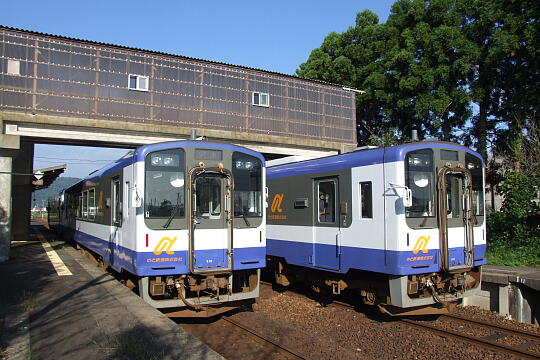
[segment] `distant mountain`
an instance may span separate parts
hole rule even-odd
[[[65,189],[80,181],[82,179],[71,177],[58,177],[49,187],[44,189],[38,190],[33,192],[32,202],[32,206],[36,205],[40,206],[43,204],[47,204],[48,199],[56,199],[61,190]]]

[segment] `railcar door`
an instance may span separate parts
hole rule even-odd
[[[341,235],[337,210],[339,185],[338,178],[316,179],[313,185],[314,203],[313,251],[313,263],[315,267],[333,270],[339,270],[340,266],[340,251]]]
[[[111,231],[109,243],[109,250],[110,256],[109,260],[110,264],[113,268],[118,268],[119,264],[117,263],[118,255],[119,245],[121,241],[122,233],[122,220],[121,183],[119,177],[114,177],[111,182],[111,195],[112,199],[111,210]]]
[[[445,166],[439,172],[438,186],[439,220],[441,259],[441,267],[447,271],[452,271],[470,268],[473,266],[474,256],[473,225],[474,227],[474,213],[472,207],[472,178],[470,173],[467,169],[461,168],[453,168]]]
[[[232,262],[232,177],[223,169],[210,170],[200,169],[191,172],[191,201],[190,256],[190,268],[192,272],[205,272],[230,270]]]

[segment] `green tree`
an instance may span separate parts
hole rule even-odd
[[[500,140],[507,146],[505,152],[515,153],[514,163],[519,167],[523,157],[521,148],[523,131],[532,122],[538,122],[538,108],[540,99],[537,95],[539,82],[539,42],[540,30],[538,22],[540,11],[540,3],[536,0],[507,0],[503,1],[471,0],[460,2],[460,10],[463,14],[461,28],[468,40],[476,45],[479,55],[469,74],[469,86],[472,93],[473,101],[478,105],[478,113],[473,120],[472,136],[476,139],[477,150],[486,158],[488,153],[488,141],[490,137],[496,142]]]
[[[389,19],[384,25],[388,29],[384,32],[391,36],[387,41],[389,47],[385,55],[384,68],[387,80],[385,91],[391,95],[386,112],[397,123],[402,134],[408,134],[412,127],[427,135],[437,136],[445,140],[455,140],[454,131],[462,127],[471,116],[470,99],[467,87],[466,76],[474,59],[478,56],[475,45],[467,40],[460,30],[461,17],[455,0],[399,0],[394,3]]]
[[[307,61],[299,66],[296,73],[299,77],[325,81],[360,89],[367,92],[356,97],[356,115],[358,127],[358,143],[367,143],[370,138],[377,137],[382,133],[386,133],[388,128],[384,123],[385,118],[382,109],[382,105],[386,100],[387,94],[383,91],[377,91],[384,87],[384,77],[378,76],[382,68],[381,60],[384,41],[381,36],[378,16],[371,11],[367,10],[357,14],[355,25],[341,34],[333,32],[326,37],[320,47],[312,51]]]
[[[355,25],[342,34],[332,33],[325,38],[320,48],[313,50],[307,62],[301,64],[296,74],[302,77],[342,84],[364,90],[365,94],[357,95],[358,144],[373,142],[373,137],[388,143],[397,138],[402,140],[410,134],[411,129],[416,128],[427,135],[438,136],[445,140],[452,140],[455,128],[462,127],[471,114],[470,99],[467,89],[466,76],[476,54],[474,46],[461,34],[459,26],[461,19],[452,0],[399,0],[393,5],[391,14],[386,24],[379,24],[377,16],[368,10],[358,13]]]

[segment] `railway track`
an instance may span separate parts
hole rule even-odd
[[[503,352],[510,355],[525,359],[540,359],[540,335],[535,333],[525,331],[496,325],[483,321],[466,318],[457,315],[449,314],[439,316],[439,319],[446,320],[447,326],[450,321],[460,326],[460,330],[455,330],[448,328],[442,328],[440,322],[438,325],[408,318],[399,319],[399,321],[413,327],[433,332],[443,336],[460,340],[498,352]],[[466,333],[474,329],[482,329],[490,335],[478,336],[473,336]],[[350,304],[335,301],[330,305],[345,308],[354,308]],[[503,343],[511,339],[512,345]],[[534,351],[528,350],[532,348],[537,348]]]
[[[540,359],[540,334],[498,325],[484,321],[467,318],[458,315],[450,314],[439,315],[436,321],[426,321],[421,319],[401,318],[403,319],[395,318],[399,322],[447,338],[455,339],[475,345],[479,349],[491,350],[497,353],[512,355],[517,358],[526,359]],[[334,301],[328,306],[333,307],[352,309],[355,307],[351,304],[338,301]],[[271,286],[271,283],[261,282],[265,286]]]
[[[198,329],[193,324],[185,323],[177,323],[182,327],[197,337],[223,356],[227,358],[236,359],[244,359],[249,358],[255,360],[283,359],[292,360],[307,360],[307,357],[295,350],[262,334],[239,321],[234,319],[229,316],[223,316],[215,321],[196,325]],[[219,334],[225,335],[221,341],[215,341]],[[231,341],[235,342],[235,347],[231,348]],[[231,336],[234,332],[238,335]],[[253,343],[257,343],[256,347]]]
[[[503,352],[523,358],[540,359],[540,334],[530,332],[522,330],[496,325],[483,321],[466,318],[457,315],[447,314],[440,317],[441,320],[445,320],[457,324],[461,324],[459,328],[469,332],[472,329],[481,329],[489,333],[489,335],[479,336],[471,336],[459,330],[458,331],[449,329],[444,330],[452,336],[456,336],[464,340],[498,351]]]
[[[228,317],[223,317],[220,321],[226,322],[229,326],[234,327],[234,330],[239,331],[243,333],[255,341],[268,348],[274,351],[281,353],[289,359],[298,360],[307,360],[307,358],[303,356],[294,350],[289,348],[286,346],[264,336],[244,325]]]

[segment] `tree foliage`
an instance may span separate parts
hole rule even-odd
[[[444,140],[460,141],[467,145],[473,145],[487,159],[488,143],[496,144],[499,137],[509,139],[519,148],[519,137],[531,122],[538,122],[538,110],[540,99],[536,94],[539,83],[539,31],[538,18],[540,3],[536,0],[397,0],[393,5],[387,22],[380,24],[377,15],[368,10],[357,13],[355,25],[342,33],[330,32],[319,48],[313,50],[307,61],[299,66],[297,76],[341,84],[363,90],[365,94],[357,95],[358,144],[364,144],[383,139],[387,141],[404,141],[414,128],[424,137],[436,136]]]
[[[396,0],[387,21],[382,24],[373,12],[366,10],[357,14],[355,24],[342,33],[331,32],[321,44],[297,70],[297,76],[344,85],[366,91],[356,96],[357,137],[359,145],[374,144],[391,144],[406,140],[412,129],[418,130],[421,137],[435,137],[475,147],[488,163],[487,181],[493,189],[498,186],[505,199],[501,212],[490,215],[489,228],[493,239],[513,238],[521,248],[526,241],[537,241],[527,245],[540,250],[540,237],[537,232],[538,226],[525,221],[532,211],[540,177],[540,115],[540,22],[540,0]],[[505,160],[505,166],[501,166],[499,159]]]

